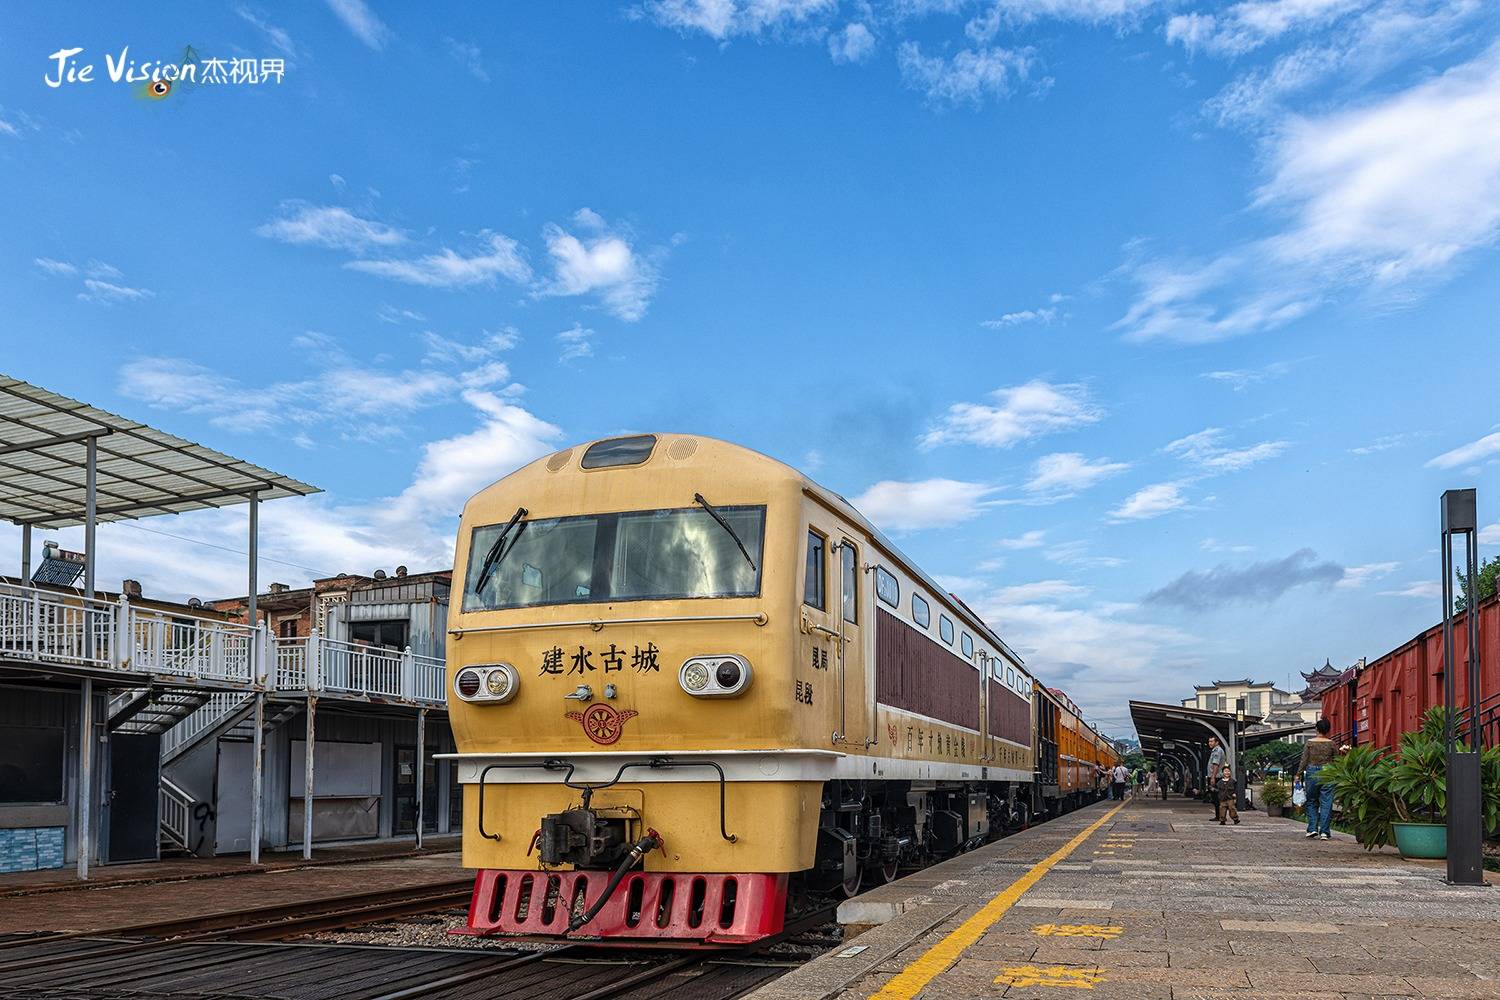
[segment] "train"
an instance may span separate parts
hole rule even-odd
[[[806,899],[844,896],[1103,797],[1118,752],[1063,691],[1045,686],[981,618],[907,558],[845,499],[781,462],[729,442],[688,434],[637,434],[593,441],[540,458],[477,493],[464,507],[456,545],[448,650],[449,710],[463,800],[462,864],[477,871],[467,924],[471,934],[707,947],[748,943],[776,934]]]
[[[1440,622],[1382,656],[1348,667],[1321,695],[1323,716],[1329,720],[1332,734],[1343,743],[1389,749],[1398,746],[1402,733],[1420,728],[1422,715],[1431,707],[1444,705],[1443,674],[1444,667],[1443,628]],[[1487,747],[1500,742],[1500,598],[1492,596],[1477,605],[1481,732]],[[1468,702],[1468,640],[1466,615],[1459,615],[1454,622],[1455,703],[1466,719]]]

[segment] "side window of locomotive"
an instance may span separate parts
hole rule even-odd
[[[914,622],[924,630],[930,627],[930,610],[928,602],[918,594],[912,593],[912,614]]]
[[[939,622],[939,630],[942,641],[951,646],[954,639],[954,627],[952,621],[945,615],[940,615]]]
[[[840,545],[842,615],[845,622],[857,624],[858,618],[857,610],[858,582],[858,555],[856,547],[846,539]]]
[[[899,581],[889,572],[881,567],[876,567],[876,591],[879,599],[893,608],[899,607],[900,589]]]
[[[1007,686],[1013,689],[1016,688],[1016,675],[1013,667],[1007,667]]]
[[[961,639],[961,648],[965,658],[972,659],[974,652],[974,643],[972,638],[967,632],[963,632]]]
[[[807,540],[807,550],[805,572],[804,603],[820,610],[826,610],[825,579],[825,555],[826,543],[823,536],[809,529]]]

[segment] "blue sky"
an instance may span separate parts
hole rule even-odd
[[[1295,671],[1379,654],[1437,619],[1437,494],[1452,486],[1479,487],[1486,555],[1500,550],[1500,418],[1494,407],[1500,206],[1500,15],[1477,0],[984,0],[669,0],[619,4],[403,5],[337,0],[299,5],[49,6],[0,20],[0,370],[131,415],[325,487],[325,496],[267,505],[262,580],[446,562],[461,501],[523,462],[565,444],[630,429],[686,430],[731,439],[789,461],[849,497],[990,620],[1043,676],[1123,732],[1125,697],[1172,699],[1213,678],[1296,679]],[[102,579],[132,574],[160,594],[214,596],[241,588],[242,515],[210,512],[101,531]],[[105,57],[285,60],[281,83],[182,86],[159,102],[109,78]],[[96,79],[48,87],[52,53],[77,46]]]

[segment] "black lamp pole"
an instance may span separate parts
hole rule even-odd
[[[1480,682],[1476,574],[1477,552],[1477,502],[1474,488],[1444,491],[1441,498],[1442,546],[1442,570],[1445,742],[1447,769],[1447,882],[1456,885],[1484,885],[1482,853],[1481,729],[1479,724]],[[1454,570],[1452,545],[1455,535],[1465,536],[1466,623],[1468,746],[1462,747],[1456,743],[1455,712],[1456,708],[1454,638],[1455,613],[1453,595]]]

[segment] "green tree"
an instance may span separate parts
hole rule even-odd
[[[1242,765],[1250,771],[1279,767],[1288,771],[1294,768],[1300,760],[1302,749],[1300,745],[1287,743],[1279,740],[1255,747],[1246,752]]]
[[[1475,577],[1479,603],[1495,595],[1497,588],[1497,578],[1500,578],[1500,555],[1487,560],[1482,560]],[[1469,604],[1468,581],[1460,571],[1457,575],[1459,594],[1454,598],[1455,611],[1465,611]]]

